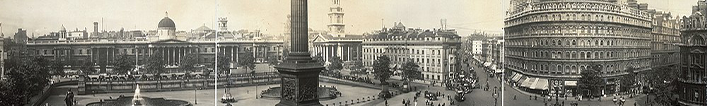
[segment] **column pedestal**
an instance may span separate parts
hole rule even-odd
[[[292,25],[290,26],[291,38],[291,51],[282,63],[275,67],[280,72],[281,80],[281,86],[282,88],[280,102],[275,106],[323,106],[319,103],[318,90],[319,81],[318,83],[319,74],[324,67],[311,58],[308,49],[308,42],[307,7],[307,0],[291,0],[291,11],[292,17],[290,21]]]

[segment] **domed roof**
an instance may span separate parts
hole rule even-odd
[[[158,27],[168,27],[175,28],[175,24],[170,18],[166,17],[165,17],[159,22]]]
[[[60,27],[60,31],[66,31],[66,29],[62,23],[61,29]]]

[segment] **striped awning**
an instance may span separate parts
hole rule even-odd
[[[507,78],[512,78],[516,76],[517,74],[518,73],[511,72],[510,76]]]
[[[521,83],[521,87],[531,87],[537,79],[538,78],[527,77],[529,78],[527,78]]]
[[[512,81],[518,82],[521,78],[523,75],[518,73],[519,74],[514,74],[516,75],[512,77]]]
[[[548,88],[548,80],[543,78],[536,78],[536,80],[532,86],[532,87],[529,88],[534,89],[547,90]]]

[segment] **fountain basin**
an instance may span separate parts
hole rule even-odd
[[[124,96],[119,98],[111,99],[106,99],[102,102],[95,102],[87,104],[86,106],[191,106],[192,104],[186,101],[178,100],[169,100],[162,98],[156,98],[142,97],[142,96],[138,99],[134,99],[134,97],[132,96]],[[137,105],[135,100],[139,101]]]

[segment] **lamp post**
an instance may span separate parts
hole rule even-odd
[[[197,89],[196,85],[193,84],[194,90],[195,91],[194,94],[194,100],[195,98],[194,104],[198,104],[197,99],[196,95],[197,97]],[[188,84],[190,82],[188,78],[187,80]]]
[[[497,103],[498,99],[498,94],[494,92],[493,95],[495,101],[494,102],[494,106],[497,106],[498,101]]]
[[[559,104],[559,87],[557,87],[555,88],[555,92],[556,98],[555,96],[556,100],[556,105]]]

